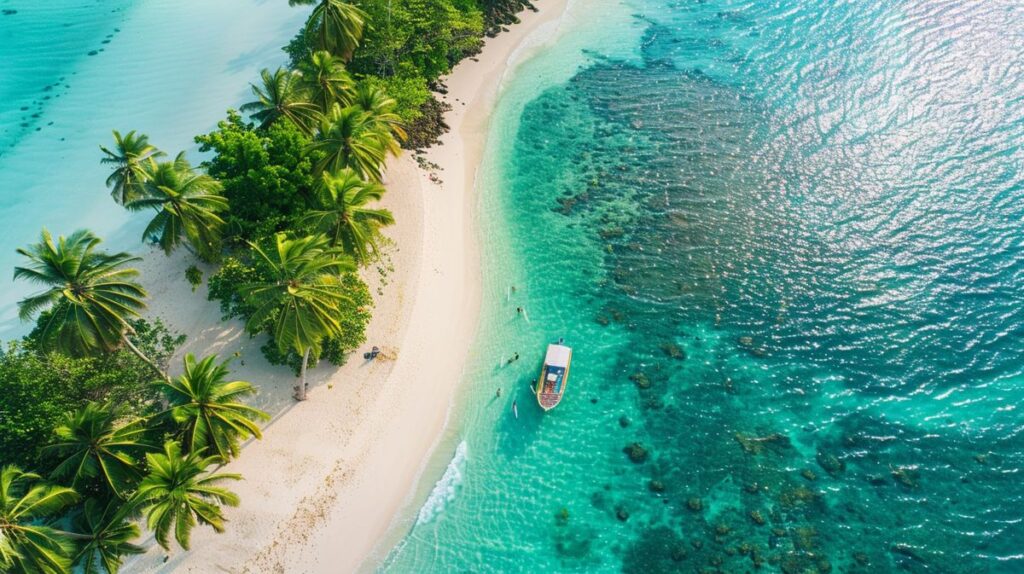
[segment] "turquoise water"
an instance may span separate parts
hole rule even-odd
[[[55,234],[67,234],[80,227],[89,227],[119,249],[138,249],[144,220],[132,217],[112,202],[104,185],[107,168],[99,164],[99,145],[109,143],[112,129],[141,131],[150,135],[151,142],[169,152],[194,149],[193,136],[213,128],[227,108],[247,101],[248,83],[258,76],[259,69],[283,63],[285,56],[281,49],[301,26],[308,9],[291,8],[282,0],[184,0],[5,0],[0,5],[0,137],[0,333],[4,338],[26,330],[17,322],[14,304],[32,287],[11,282],[11,271],[17,260],[14,248],[35,240],[44,224]]]
[[[1017,2],[926,2],[578,0],[559,40],[510,76],[496,114],[481,178],[485,292],[481,332],[452,427],[439,456],[452,463],[427,477],[415,526],[381,567],[388,572],[922,572],[1019,572],[1024,570],[1024,439],[1018,406],[1024,397],[1024,26],[1024,8]],[[528,388],[547,342],[562,336],[575,348],[573,370],[562,406],[542,416]],[[647,458],[634,463],[623,450],[638,442]]]

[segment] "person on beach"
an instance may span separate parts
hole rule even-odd
[[[496,393],[496,397],[499,398],[501,397],[501,393],[502,391],[501,387],[498,387]]]
[[[523,313],[523,309],[520,305],[520,307],[517,307],[516,312],[517,310],[517,314],[521,314]]]

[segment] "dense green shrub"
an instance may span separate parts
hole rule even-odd
[[[148,366],[129,351],[123,350],[97,357],[73,358],[54,352],[39,351],[34,332],[21,341],[11,342],[0,355],[0,426],[0,452],[4,462],[37,468],[47,466],[38,453],[38,447],[49,441],[52,430],[63,414],[80,406],[87,401],[110,402],[130,409],[140,415],[153,405],[158,395],[153,383],[153,373]],[[137,334],[132,337],[133,343],[164,367],[174,352],[184,341],[184,336],[171,333],[159,319],[151,323],[141,319],[131,322]]]
[[[360,8],[367,12],[369,21],[373,23],[364,34],[364,38],[349,67],[354,73],[386,77],[421,77],[431,81],[448,72],[454,64],[466,56],[479,51],[483,27],[483,15],[474,0],[366,0],[359,3]]]
[[[320,157],[318,153],[307,150],[310,139],[289,121],[276,122],[265,131],[256,129],[250,124],[245,123],[238,112],[229,110],[227,119],[219,122],[217,130],[194,138],[203,152],[214,151],[214,156],[202,164],[208,173],[222,182],[225,196],[229,199],[231,210],[226,216],[228,241],[252,240],[286,228],[289,217],[310,207],[314,182],[312,167]]]

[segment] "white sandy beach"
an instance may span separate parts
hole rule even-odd
[[[228,531],[219,535],[204,527],[194,531],[191,552],[175,551],[165,563],[166,553],[150,541],[150,552],[127,562],[125,572],[349,572],[374,568],[382,553],[406,532],[419,501],[413,494],[423,468],[443,429],[477,325],[480,300],[480,275],[474,179],[481,158],[490,116],[504,73],[530,50],[556,29],[568,0],[543,0],[537,13],[525,11],[520,24],[486,43],[482,54],[459,65],[446,80],[449,92],[444,99],[454,107],[445,117],[452,130],[425,157],[437,165],[438,184],[407,155],[389,163],[385,202],[399,222],[386,232],[394,243],[385,274],[370,268],[365,275],[377,301],[366,344],[341,369],[326,365],[310,371],[310,400],[296,404],[290,397],[296,380],[286,368],[268,365],[258,350],[264,339],[250,339],[237,321],[221,322],[217,303],[206,301],[205,286],[193,294],[183,276],[189,261],[182,255],[167,259],[157,250],[147,255],[141,269],[154,304],[150,312],[190,337],[182,352],[239,356],[231,368],[234,377],[254,382],[261,392],[253,402],[273,415],[262,440],[252,442],[223,470],[242,474],[246,478],[232,487],[243,498],[240,508],[227,509]],[[367,364],[360,354],[374,344],[383,348],[383,358]]]

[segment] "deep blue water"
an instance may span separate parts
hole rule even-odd
[[[626,5],[582,0],[575,11],[629,10],[634,26],[621,28],[624,43],[641,31],[635,53],[624,56],[601,35],[577,71],[498,109],[516,112],[516,120],[496,120],[515,137],[493,138],[483,215],[506,234],[488,243],[484,333],[456,432],[464,443],[456,480],[442,481],[429,500],[431,507],[384,568],[396,572],[747,572],[1024,572],[1024,420],[1019,411],[1024,388],[1024,9],[1020,2],[843,2],[832,0],[762,2],[637,0]],[[544,342],[561,335],[577,348],[566,403],[544,416],[537,413],[525,382],[534,374]],[[495,367],[511,350],[528,349],[525,366]],[[632,463],[622,449],[636,441],[647,450],[647,460]],[[509,310],[519,304],[530,310],[528,325]],[[494,387],[511,385],[518,390],[494,400]],[[506,410],[515,397],[522,416],[514,421]],[[514,82],[537,84],[537,75],[522,73]]]

